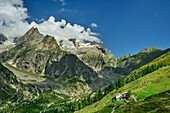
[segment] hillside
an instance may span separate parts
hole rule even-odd
[[[129,111],[133,113],[138,113],[142,112],[140,113],[147,112],[164,113],[168,113],[170,110],[170,106],[169,108],[170,102],[169,100],[170,96],[170,90],[167,91],[153,95],[152,95],[148,97],[143,101],[139,103],[135,104],[128,105],[118,109],[118,110],[114,112],[116,113],[121,113]],[[99,113],[101,113],[100,111]]]
[[[70,96],[69,96],[62,94],[59,92],[52,91],[50,88],[54,87],[56,83],[55,83],[52,81],[46,80],[28,72],[20,70],[8,64],[0,64],[0,112],[14,112],[12,111],[19,112],[29,112],[27,111],[34,112],[39,112],[45,110],[49,110],[53,109],[53,111],[61,104],[65,102],[70,101]],[[9,68],[10,70],[7,69]]]
[[[77,111],[80,113],[85,113],[96,112],[103,109],[108,106],[116,104],[111,100],[115,97],[115,94],[119,92],[122,93],[125,91],[131,90],[133,94],[133,97],[140,101],[148,97],[149,96],[166,91],[170,89],[169,84],[170,86],[169,80],[170,82],[170,66],[166,66],[166,67],[161,68],[158,70],[146,75],[145,76],[138,79],[128,84],[127,84],[119,89],[118,90],[114,90],[104,97],[99,101],[82,109],[83,110]]]
[[[124,56],[123,56],[117,59],[117,66],[115,72],[115,73],[124,74],[122,75],[127,75],[132,71],[148,63],[162,55],[168,51],[166,50],[162,50],[152,47],[147,47],[149,48],[145,48],[140,51],[137,53],[133,55],[129,55],[131,54]]]
[[[15,93],[17,93],[17,88],[19,88],[21,84],[19,82],[14,74],[6,68],[0,63],[0,104],[1,104],[7,101],[12,98]]]
[[[167,50],[164,50],[168,52],[164,54],[157,58],[145,65],[140,67],[140,68],[137,69],[131,72],[125,79],[126,82],[133,80],[131,79],[133,78],[137,75],[139,75],[143,73],[146,73],[146,71],[152,71],[151,68],[155,68],[155,70],[160,68],[160,66],[166,65],[170,65],[170,52],[168,48]]]

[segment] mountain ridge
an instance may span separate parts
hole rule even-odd
[[[61,47],[61,45],[56,41],[55,37],[47,35],[45,36],[38,31],[38,29],[33,27],[28,31],[21,37],[19,39],[13,47],[6,51],[0,53],[0,62],[7,68],[4,70],[9,70],[15,73],[19,83],[21,84],[21,87],[15,89],[20,90],[18,96],[18,101],[23,99],[20,97],[23,96],[27,102],[26,107],[28,110],[28,104],[34,105],[33,100],[37,102],[41,100],[46,95],[50,96],[50,98],[46,97],[50,103],[44,103],[44,105],[50,104],[56,108],[58,105],[58,103],[54,105],[52,100],[50,100],[51,96],[56,95],[57,99],[56,101],[60,100],[61,98],[69,103],[72,101],[80,100],[85,98],[90,94],[96,92],[100,89],[104,89],[106,87],[111,83],[116,82],[120,80],[120,78],[125,78],[129,73],[146,64],[154,60],[160,60],[158,58],[167,56],[160,56],[170,50],[161,50],[151,47],[143,49],[137,53],[133,55],[129,55],[123,56],[117,59],[111,55],[103,45],[95,42],[88,42],[86,43],[82,42],[78,42],[74,39],[70,39],[74,45],[74,47],[68,48]],[[32,110],[36,110],[44,108],[47,109],[51,109],[48,107],[43,107],[40,105],[36,104],[37,108],[29,108]],[[20,107],[25,103],[22,103]],[[11,90],[9,87],[9,91]],[[57,97],[61,97],[60,99]],[[59,104],[63,104],[62,102]]]

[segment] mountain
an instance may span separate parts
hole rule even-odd
[[[123,56],[117,59],[112,56],[102,45],[94,41],[90,42],[81,42],[74,39],[69,39],[69,43],[73,43],[71,47],[64,46],[61,41],[57,43],[55,38],[51,36],[41,34],[38,29],[33,27],[22,36],[15,41],[16,43],[8,48],[3,50],[0,54],[0,85],[1,83],[0,89],[1,93],[0,94],[0,112],[4,111],[7,112],[15,111],[18,112],[45,112],[44,109],[50,112],[59,111],[69,112],[71,102],[76,101],[80,101],[90,95],[94,95],[98,94],[98,90],[100,91],[106,87],[112,82],[114,82],[122,80],[121,78],[131,85],[127,87],[126,85],[121,88],[126,87],[127,91],[137,83],[136,81],[135,84],[130,83],[135,73],[143,72],[144,67],[154,65],[158,63],[162,66],[162,62],[167,65],[169,65],[169,49],[165,50],[160,50],[152,47],[143,49],[135,55],[129,55]],[[167,72],[167,68],[161,69],[156,73],[162,73],[164,78],[164,72]],[[99,109],[100,105],[105,106],[98,101],[99,105],[94,105],[98,107],[93,109],[96,111],[100,110]],[[111,99],[108,96],[110,93],[105,97],[108,99],[106,106],[108,105]],[[165,80],[159,83],[164,85]],[[159,78],[154,78],[150,81],[156,80]],[[153,77],[151,74],[146,76]],[[120,89],[116,91],[125,91]],[[114,94],[113,90],[111,93]],[[155,75],[156,72],[152,74]],[[140,80],[143,78],[141,76]],[[134,88],[134,92],[136,91]],[[160,90],[157,92],[161,92]]]
[[[85,107],[79,111],[78,112],[82,113],[95,112],[100,113],[104,113],[102,112],[108,113],[112,112],[114,107],[115,112],[124,112],[128,110],[126,109],[130,109],[135,112],[142,106],[141,112],[144,112],[144,110],[151,111],[151,110],[155,110],[158,108],[162,108],[159,110],[164,110],[168,104],[168,101],[166,98],[161,98],[160,95],[164,94],[170,90],[169,85],[169,80],[170,72],[169,74],[170,68],[170,53],[169,49],[167,49],[165,54],[164,54],[150,62],[143,66],[131,72],[124,80],[126,84],[118,89],[117,90],[115,89],[105,96],[100,100],[95,103]],[[133,101],[131,100],[115,101],[115,94],[118,93],[122,93],[126,91],[130,91],[132,92],[131,97],[132,99],[137,101],[137,104],[133,103]],[[154,70],[144,75],[140,75],[140,77],[136,78],[132,77],[132,75],[137,75],[138,73],[142,74],[145,70],[146,69],[150,69],[147,67],[153,67]],[[147,101],[147,99],[152,97],[154,99],[152,100]],[[163,105],[158,105],[157,102],[163,103],[161,104]],[[135,79],[133,80],[129,80],[133,78]],[[153,107],[152,108],[152,109],[149,108]],[[156,65],[156,70],[155,68]]]
[[[74,40],[73,42],[74,46],[70,48],[65,48],[63,47],[62,49],[70,52],[73,54],[74,54],[82,61],[87,65],[96,71],[99,75],[107,77],[113,76],[115,77],[113,81],[118,80],[116,77],[124,75],[126,76],[127,75],[132,71],[148,63],[154,59],[158,57],[167,52],[167,50],[162,50],[152,47],[145,48],[140,51],[134,55],[130,55],[123,56],[117,59],[110,54],[103,46],[102,44],[98,44],[95,42],[91,42],[85,43]]]
[[[62,50],[68,51],[77,56],[82,62],[90,67],[99,75],[107,81],[108,82],[104,84],[107,85],[111,82],[114,82],[120,78],[123,77],[125,77],[120,74],[116,73],[114,73],[114,68],[116,68],[117,64],[117,59],[110,54],[103,46],[102,44],[98,44],[98,43],[94,41],[85,43],[74,40],[73,42],[74,46],[67,48],[69,47],[61,47]],[[71,38],[70,40],[72,41]],[[98,84],[100,84],[99,82]]]
[[[114,90],[112,91],[101,99],[102,100],[98,101],[95,103],[85,107],[79,111],[77,112],[80,113],[89,113],[94,112],[103,113],[110,113],[114,107],[115,106],[117,106],[115,110],[115,112],[120,109],[121,112],[121,107],[119,109],[119,106],[125,104],[124,108],[126,108],[127,103],[129,103],[128,106],[131,102],[135,108],[136,109],[137,104],[133,104],[133,101],[114,101],[115,95],[117,93],[122,93],[126,91],[132,91],[132,97],[134,101],[136,99],[139,104],[140,105],[142,106],[141,110],[144,110],[145,108],[142,107],[146,107],[148,110],[147,106],[148,107],[153,105],[147,105],[143,106],[139,103],[142,102],[144,103],[143,100],[150,96],[170,90],[169,83],[170,78],[169,80],[170,72],[169,74],[170,68],[170,66],[167,66],[162,68],[152,73],[146,75],[136,80],[125,85],[117,90]],[[156,110],[157,108],[155,105],[154,108],[151,110]],[[155,101],[153,100],[152,100],[153,102]],[[143,111],[142,111],[140,112],[145,112]],[[160,98],[159,96],[158,98]],[[158,102],[160,102],[159,100]],[[124,110],[123,108],[122,106],[122,108]]]
[[[123,78],[127,75],[132,71],[156,58],[164,53],[164,51],[154,48],[146,48],[142,50],[138,53],[134,55],[129,55],[121,57],[118,59],[114,58],[103,46],[102,44],[98,44],[95,42],[91,42],[85,43],[70,39],[69,41],[73,41],[74,47],[70,48],[65,48],[58,45],[54,37],[47,35],[45,36],[40,33],[37,28],[32,27],[29,31],[19,38],[14,47],[0,54],[0,62],[6,62],[11,65],[21,70],[24,70],[32,73],[37,74],[46,78],[53,79],[60,84],[65,84],[65,89],[69,90],[65,92],[69,92],[70,82],[75,81],[81,82],[87,84],[88,88],[85,89],[89,90],[92,89],[92,91],[96,91],[100,88],[107,86],[110,82],[114,82],[120,79],[118,78]]]
[[[48,35],[44,36],[40,33],[39,32],[37,28],[31,28],[28,32],[23,35],[17,42],[14,47],[0,54],[0,61],[2,62],[6,62],[10,65],[15,67],[21,70],[37,74],[41,77],[43,77],[47,79],[52,79],[61,87],[60,89],[63,93],[67,94],[71,91],[71,94],[80,94],[76,92],[76,87],[80,87],[81,85],[82,93],[89,93],[92,91],[97,91],[98,89],[103,87],[109,84],[114,78],[118,79],[122,76],[117,75],[109,78],[110,77],[102,77],[94,70],[88,65],[81,60],[74,54],[71,53],[71,52],[60,49],[54,37]],[[74,88],[75,92],[70,90],[74,90]],[[73,89],[70,89],[71,86]]]
[[[115,72],[115,73],[124,74],[122,75],[127,75],[132,71],[148,63],[158,57],[162,55],[168,51],[166,50],[162,50],[152,47],[147,47],[149,48],[145,48],[140,51],[134,55],[129,55],[131,54],[124,56],[123,56],[117,59],[117,66]]]
[[[102,44],[98,44],[95,42],[90,42],[86,43],[80,42],[75,42],[75,43],[74,47],[70,48],[62,48],[65,50],[70,52],[74,54],[81,60],[86,64],[97,72],[101,70],[105,67],[110,66],[116,67],[116,58],[115,58],[104,48]]]
[[[0,62],[3,63],[4,68],[14,73],[21,86],[15,89],[17,91],[13,94],[21,94],[24,99],[17,97],[18,101],[21,101],[20,104],[16,103],[15,104],[10,100],[9,100],[14,105],[10,108],[5,102],[3,105],[8,107],[3,108],[3,111],[9,112],[12,111],[25,112],[23,111],[28,109],[34,112],[34,110],[38,110],[49,109],[49,107],[44,107],[49,104],[53,105],[53,101],[49,99],[55,94],[56,96],[57,94],[55,106],[54,108],[63,102],[68,101],[71,97],[71,100],[79,99],[92,92],[96,91],[100,88],[104,87],[114,80],[115,77],[102,77],[92,68],[81,60],[74,54],[68,51],[61,49],[58,45],[54,37],[47,35],[45,36],[40,33],[37,28],[32,28],[21,37],[18,40],[14,46],[8,50],[0,53]],[[47,99],[48,102],[43,103],[43,107],[41,106],[42,102],[41,102],[44,95],[48,96]],[[119,79],[121,76],[116,75],[116,79]],[[58,102],[60,98],[62,98],[62,102]],[[26,100],[26,103],[21,102]],[[0,81],[4,81],[2,78]],[[15,96],[12,94],[11,92],[11,96]],[[33,106],[30,109],[29,106]],[[35,104],[34,102],[38,102]],[[22,108],[23,110],[19,110]]]
[[[125,79],[125,81],[131,81],[131,80],[135,74],[139,73],[143,73],[145,71],[143,70],[151,71],[151,68],[155,67],[153,68],[159,68],[161,66],[166,65],[170,65],[170,49],[168,49],[163,52],[167,52],[166,53],[157,58],[150,62],[145,65],[144,65],[139,68],[135,70],[130,72],[130,73]]]

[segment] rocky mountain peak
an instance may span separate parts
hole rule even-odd
[[[31,35],[40,34],[37,28],[32,27],[28,32],[27,31],[25,35]]]
[[[35,45],[39,43],[43,40],[44,36],[39,32],[37,28],[32,27],[30,30],[25,33],[25,35],[20,38],[19,39],[16,44],[17,45],[21,44],[22,43],[28,45],[28,44],[31,45],[29,44],[34,45]]]

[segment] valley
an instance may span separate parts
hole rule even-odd
[[[127,109],[132,109],[131,107],[145,104],[145,99],[152,97],[152,95],[157,95],[170,90],[169,83],[170,79],[170,53],[169,49],[162,50],[152,47],[145,48],[133,55],[128,55],[117,58],[113,57],[101,43],[99,45],[96,41],[86,42],[81,42],[74,39],[68,39],[69,43],[73,43],[71,47],[67,47],[63,44],[56,41],[55,38],[49,35],[44,36],[37,28],[33,27],[17,40],[14,45],[3,49],[0,54],[1,69],[0,74],[1,79],[0,80],[1,87],[0,88],[0,112],[26,112],[28,111],[38,113],[53,112],[57,112],[61,113],[66,112],[91,113],[97,112],[100,113],[121,112]],[[116,93],[122,93],[132,91],[131,101],[123,101],[117,102],[113,99]],[[137,103],[135,104],[130,104],[134,98]],[[161,109],[167,108],[167,104],[165,104]],[[156,110],[155,106],[152,110]],[[122,104],[123,107],[119,108]],[[136,108],[133,108],[134,112]],[[170,102],[166,100],[167,103]]]

